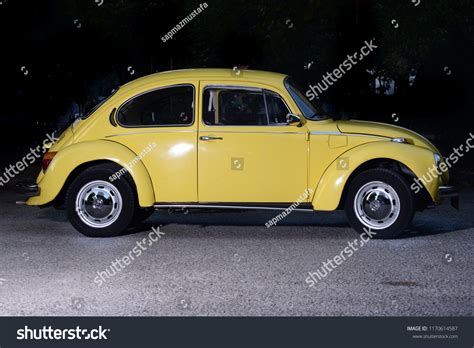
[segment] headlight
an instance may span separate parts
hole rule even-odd
[[[435,153],[434,155],[435,165],[439,173],[440,171],[441,173],[440,163],[441,165],[442,158],[439,154]]]

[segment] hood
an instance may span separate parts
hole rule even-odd
[[[416,146],[422,147],[439,154],[439,152],[433,144],[428,140],[426,138],[415,132],[402,127],[382,123],[363,121],[338,121],[337,126],[340,132],[350,134],[359,134],[380,136],[390,138],[398,138],[402,137],[407,139],[408,142]]]

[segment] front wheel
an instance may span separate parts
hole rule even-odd
[[[66,197],[66,206],[68,217],[72,225],[80,232],[89,237],[109,237],[119,235],[127,229],[133,220],[135,209],[135,203],[134,192],[128,180],[123,177],[112,182],[108,179],[121,168],[113,164],[106,164],[89,168],[79,174],[69,187]]]
[[[351,183],[348,192],[346,199],[345,206],[346,215],[351,225],[357,232],[361,234],[370,230],[375,239],[387,239],[394,238],[401,234],[408,226],[412,221],[416,207],[414,194],[405,179],[399,173],[385,169],[371,169],[358,174]]]

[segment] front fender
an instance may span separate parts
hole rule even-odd
[[[324,173],[316,188],[312,203],[315,210],[329,211],[334,210],[339,206],[343,191],[351,175],[359,166],[368,161],[376,159],[391,159],[399,162],[403,164],[407,167],[419,178],[427,174],[430,168],[435,164],[434,159],[433,152],[427,149],[407,144],[392,142],[374,142],[358,146],[344,153],[334,161],[331,164]],[[436,178],[424,186],[435,203],[439,200],[438,193],[439,182]]]
[[[73,171],[81,165],[94,161],[107,160],[116,163],[124,168],[129,167],[129,173],[133,179],[137,190],[138,200],[141,207],[151,207],[155,202],[153,186],[148,172],[143,163],[139,161],[133,166],[128,165],[138,156],[122,144],[107,140],[96,140],[74,144],[62,149],[58,152],[49,166],[46,172],[38,177],[39,195],[28,199],[27,204],[33,206],[41,206],[52,202],[60,192],[66,181]]]

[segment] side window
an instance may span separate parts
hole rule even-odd
[[[284,101],[282,99],[278,94],[269,91],[265,91],[265,95],[268,111],[268,118],[270,124],[286,124],[286,117],[290,112]]]
[[[207,125],[268,125],[264,96],[262,91],[255,90],[215,88],[206,88],[204,92],[203,101],[203,122]]]
[[[194,88],[191,86],[175,86],[152,91],[134,98],[122,106],[118,112],[117,119],[121,125],[130,127],[151,126],[183,126],[192,124],[194,117]]]

